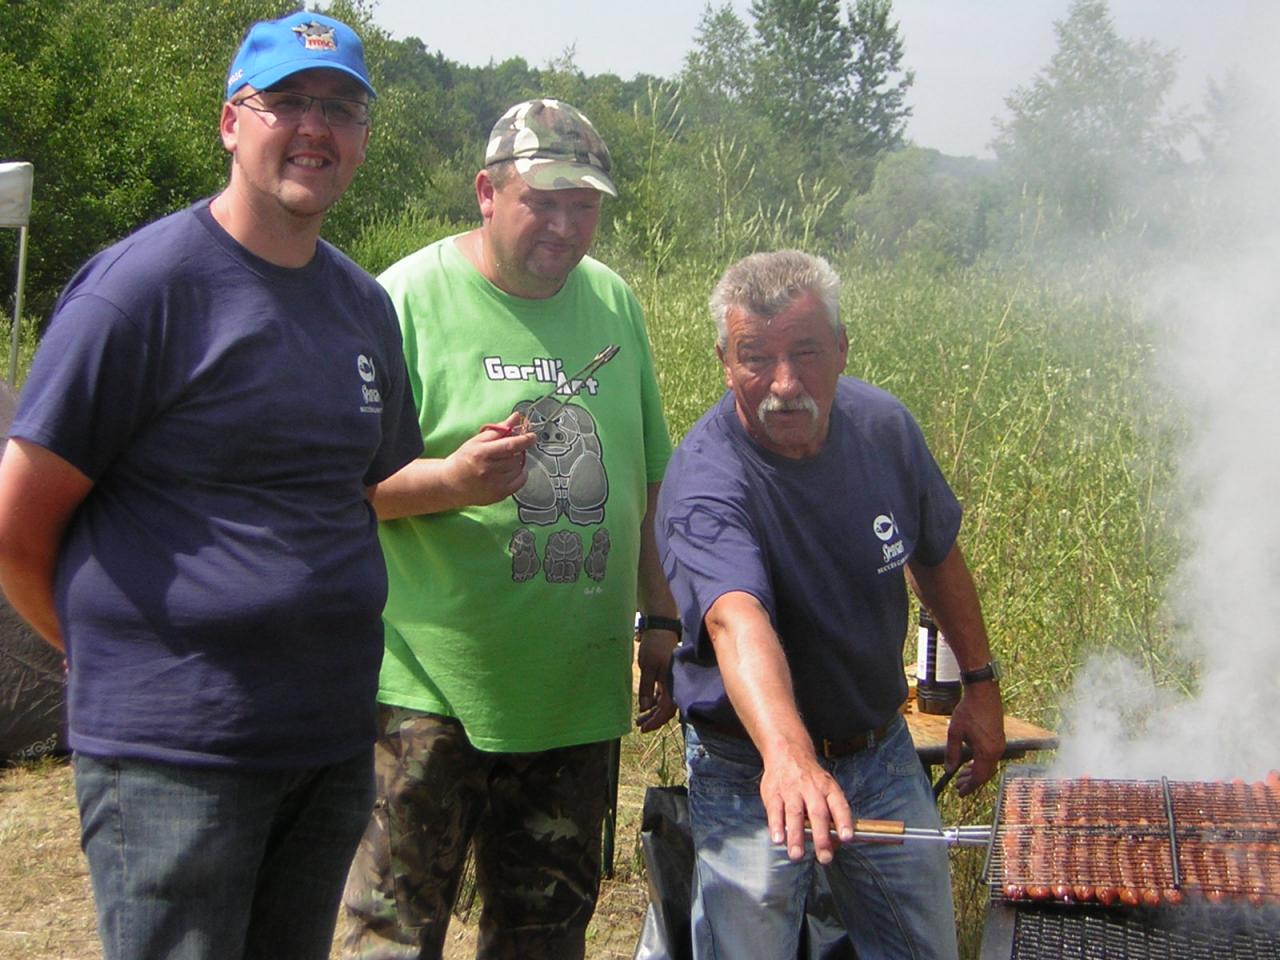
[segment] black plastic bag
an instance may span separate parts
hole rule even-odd
[[[688,813],[687,790],[683,785],[646,788],[642,815],[641,844],[648,879],[649,903],[633,960],[693,960],[690,921],[694,859],[693,845]]]

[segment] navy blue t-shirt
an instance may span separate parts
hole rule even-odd
[[[908,610],[903,567],[912,556],[930,567],[946,558],[958,533],[962,512],[908,410],[887,392],[852,378],[840,377],[825,446],[812,458],[790,459],[768,452],[749,438],[736,413],[733,394],[728,393],[694,425],[671,459],[663,483],[656,524],[660,555],[682,613],[685,637],[674,658],[674,696],[686,719],[742,730],[727,697],[703,619],[714,602],[725,593],[740,591],[756,597],[767,611],[784,648],[801,714],[812,736],[838,739],[881,725],[893,715],[907,695],[902,656]]]
[[[271,265],[241,247],[211,218],[207,201],[153,223],[88,261],[63,292],[24,389],[11,434],[47,448],[85,473],[95,484],[70,524],[59,558],[55,597],[69,655],[69,743],[76,750],[96,756],[128,756],[199,765],[298,767],[338,762],[372,743],[386,576],[366,489],[420,454],[421,444],[393,308],[380,285],[324,241],[310,264],[296,270]]]

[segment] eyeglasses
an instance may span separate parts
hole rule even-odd
[[[290,91],[276,91],[266,90],[256,92],[231,103],[236,106],[244,105],[257,113],[273,115],[278,122],[286,124],[300,123],[315,103],[319,104],[326,122],[333,128],[346,128],[369,125],[369,105],[365,102],[353,99],[317,97]],[[260,105],[249,102],[256,98]]]

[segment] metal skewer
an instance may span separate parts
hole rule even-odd
[[[589,363],[571,377],[567,378],[566,382],[538,399],[530,408],[550,396],[554,396],[563,386],[568,388],[554,408],[544,418],[544,422],[553,422],[560,414],[564,407],[582,388],[593,373],[616,356],[620,349],[619,345],[609,345],[597,353]]]
[[[537,405],[563,391],[562,398],[543,419],[543,423],[552,423],[558,418],[566,405],[582,388],[593,373],[616,356],[620,349],[619,345],[608,345],[594,356],[590,362],[575,374],[529,403],[528,409],[531,413]],[[530,426],[527,413],[513,430],[500,423],[487,423],[480,428],[505,436],[527,432]]]
[[[984,825],[974,825],[947,827],[941,829],[910,827],[900,821],[859,819],[854,822],[853,840],[866,842],[893,843],[913,842],[940,843],[950,846],[961,846],[984,847],[990,844],[992,836],[992,828]],[[836,830],[832,827],[831,836],[837,836]],[[812,833],[811,828],[806,827],[806,833]]]

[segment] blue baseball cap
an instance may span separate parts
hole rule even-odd
[[[302,11],[280,19],[256,22],[249,30],[232,63],[227,77],[226,96],[228,100],[243,86],[250,85],[257,90],[266,89],[295,73],[313,68],[327,68],[344,72],[359,81],[372,97],[376,95],[369,79],[361,41],[353,29],[338,20],[312,12]]]

